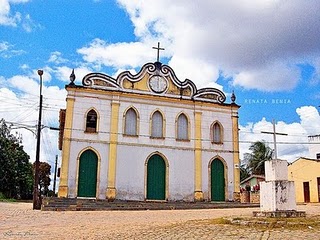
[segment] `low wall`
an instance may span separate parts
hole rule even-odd
[[[260,192],[253,192],[245,191],[241,193],[240,194],[240,202],[243,203],[260,203]]]

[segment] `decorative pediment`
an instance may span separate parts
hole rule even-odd
[[[126,92],[144,94],[158,95],[162,96],[196,100],[218,103],[222,103],[225,102],[226,98],[223,92],[214,88],[209,88],[197,89],[195,84],[191,80],[187,79],[180,81],[176,76],[172,68],[167,65],[164,65],[159,62],[145,64],[137,74],[133,74],[128,71],[121,72],[116,79],[101,73],[91,73],[85,76],[82,81],[84,87]]]

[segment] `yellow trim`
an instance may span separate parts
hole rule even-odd
[[[231,108],[232,120],[232,130],[233,156],[233,160],[234,180],[234,195],[239,195],[240,191],[240,169],[239,150],[239,136],[238,117],[238,113],[236,109]]]
[[[149,131],[151,139],[152,138],[156,138],[154,137],[152,135],[152,127],[153,121],[152,123],[152,118],[155,112],[159,112],[161,114],[163,122],[162,120],[162,137],[160,138],[165,138],[166,134],[166,120],[164,116],[165,116],[162,110],[161,110],[157,108],[158,109],[156,109],[151,113],[150,118]],[[157,138],[159,137],[155,137]]]
[[[83,153],[88,150],[89,150],[93,151],[96,155],[98,160],[97,173],[97,177],[96,194],[96,198],[98,198],[100,185],[100,173],[101,161],[101,157],[98,151],[90,146],[85,148],[80,151],[77,157],[77,166],[76,181],[75,196],[78,196],[78,187],[79,181],[78,183],[79,177],[79,170],[80,158]]]
[[[114,200],[116,196],[115,180],[116,176],[116,172],[117,150],[118,134],[119,116],[119,109],[120,103],[117,101],[113,101],[111,104],[111,122],[110,137],[109,156],[108,177],[108,182],[106,196],[109,200]]]
[[[156,151],[152,153],[146,158],[144,170],[144,190],[145,200],[149,200],[147,198],[147,165],[149,160],[152,156],[157,154],[157,155],[161,156],[165,163],[166,167],[166,175],[165,192],[165,201],[168,201],[169,193],[169,164],[168,160],[165,155],[157,151]],[[158,201],[156,200],[150,200],[153,201]],[[161,199],[160,201],[162,201]]]
[[[182,105],[190,105],[190,108],[194,109],[194,106],[199,107],[207,107],[211,109],[216,107],[218,111],[220,109],[230,110],[230,104],[226,103],[217,103],[201,101],[195,101],[191,99],[180,99],[180,96],[176,95],[176,98],[157,95],[155,94],[142,94],[125,92],[109,91],[93,88],[77,88],[76,90],[77,92],[94,94],[94,96],[86,95],[81,95],[81,97],[86,98],[102,98],[109,99],[113,97],[122,97],[121,101],[124,102],[124,101],[134,103],[138,99],[146,100],[147,102],[168,103],[167,106],[172,106],[171,102],[177,103],[177,106]],[[237,105],[233,105],[233,109],[239,108],[241,107]],[[133,98],[132,102],[131,99],[127,101],[122,98]],[[98,97],[96,96],[101,95]]]
[[[195,139],[194,144],[195,150],[194,155],[195,153],[194,160],[194,180],[195,184],[194,188],[195,192],[194,193],[194,197],[195,201],[203,201],[202,182],[202,138],[201,129],[202,113],[200,112],[195,112]]]
[[[66,101],[66,112],[65,125],[63,138],[62,157],[61,172],[60,177],[60,181],[58,195],[60,197],[68,197],[68,173],[69,169],[70,151],[70,147],[72,128],[73,116],[75,99],[73,98],[68,97]]]
[[[127,78],[123,80],[122,85],[124,89],[130,89],[144,91],[148,92],[150,91],[148,86],[149,80],[149,75],[147,72],[144,77],[140,80],[135,82],[131,81]]]
[[[225,190],[225,201],[229,200],[228,199],[228,166],[226,162],[221,156],[217,155],[216,155],[209,161],[208,168],[208,200],[211,201],[211,184],[212,186],[211,179],[211,169],[212,161],[216,160],[217,159],[221,161],[223,163],[224,167],[224,171],[225,187],[224,192]]]

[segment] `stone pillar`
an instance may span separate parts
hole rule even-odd
[[[268,211],[291,210],[296,210],[295,194],[294,181],[288,181],[288,164],[286,160],[275,160],[265,161],[265,181],[260,183],[261,188],[260,191],[260,207],[261,211]]]
[[[265,181],[260,183],[260,208],[261,212],[253,212],[253,216],[276,217],[292,217],[305,216],[305,212],[300,212],[296,211],[295,192],[294,181],[288,181],[288,164],[286,160],[273,159],[275,160],[265,161]]]

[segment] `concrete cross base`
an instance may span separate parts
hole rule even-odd
[[[260,183],[260,209],[262,212],[285,211],[289,211],[296,210],[295,194],[294,181],[289,181],[281,180],[279,181],[266,181]]]
[[[286,210],[282,210],[284,211],[254,211],[253,214],[254,217],[262,217],[279,218],[289,218],[302,217],[306,217],[306,212],[304,211]]]

